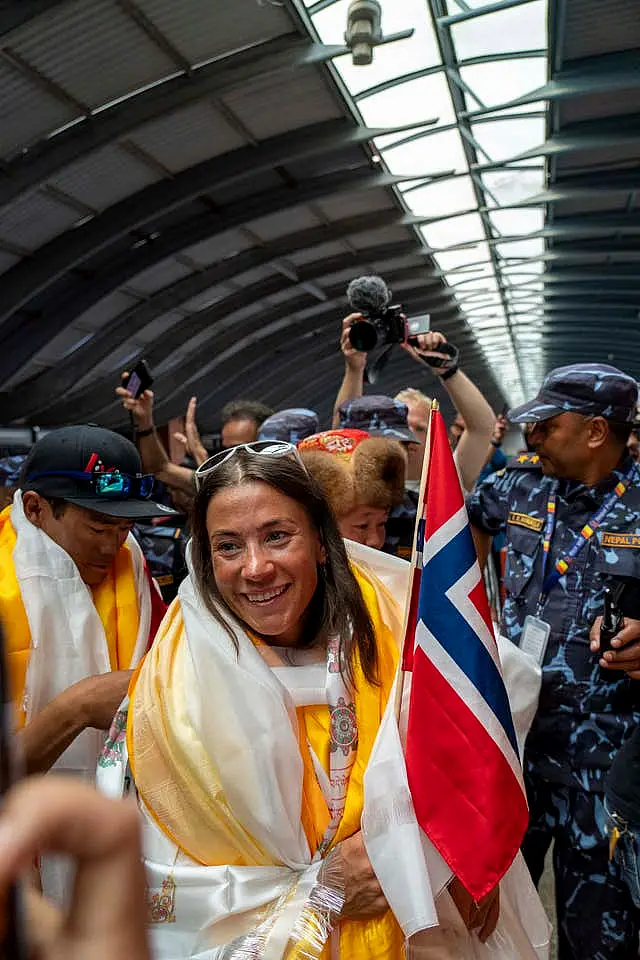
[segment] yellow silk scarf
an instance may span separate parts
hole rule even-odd
[[[184,631],[179,604],[176,600],[165,619],[152,648],[132,682],[127,737],[130,762],[139,794],[161,830],[184,852],[198,863],[209,866],[236,865],[240,866],[275,865],[271,857],[232,814],[213,761],[197,737],[188,717],[187,698],[194,695],[184,684]],[[398,659],[398,647],[388,620],[393,618],[392,629],[397,628],[397,615],[385,616],[394,602],[374,577],[360,569],[354,571],[375,628],[378,646],[380,685],[368,685],[358,663],[355,672],[355,700],[358,729],[358,748],[350,778],[345,810],[334,844],[359,832],[363,806],[363,777],[392,686]],[[328,769],[329,714],[327,706],[298,708],[300,749],[304,767],[301,818],[311,850],[315,851],[329,821],[327,806],[314,771],[306,738],[317,756]],[[403,936],[391,912],[370,921],[343,921],[340,926],[341,957],[351,960],[395,960],[403,956]]]
[[[125,544],[118,554],[108,577],[92,591],[94,604],[105,631],[112,670],[127,669],[133,656],[139,625],[137,592],[132,557],[129,549]],[[31,637],[29,625],[12,559],[17,537],[10,518],[11,507],[7,507],[0,515],[0,616],[4,624],[10,693],[11,699],[19,708],[23,699],[25,680],[31,647]],[[20,722],[24,723],[24,713],[20,710]]]

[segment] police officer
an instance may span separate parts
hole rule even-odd
[[[531,819],[523,850],[535,883],[539,881],[548,849],[553,841],[560,960],[598,960],[637,957],[639,918],[617,864],[609,863],[603,802],[604,778],[614,755],[640,720],[640,624],[629,611],[612,651],[599,659],[599,623],[605,586],[625,579],[636,591],[640,577],[640,473],[625,449],[637,402],[636,381],[614,367],[592,363],[558,368],[547,375],[536,399],[510,412],[511,422],[532,424],[529,437],[536,454],[524,454],[481,484],[469,499],[469,515],[478,535],[479,554],[486,554],[488,538],[505,530],[507,543],[506,596],[501,629],[511,640],[536,656],[542,665],[542,687],[538,710],[527,743],[524,764]]]

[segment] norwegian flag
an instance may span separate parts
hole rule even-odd
[[[479,900],[497,884],[513,862],[521,844],[529,818],[515,733],[493,631],[487,598],[474,547],[460,484],[441,414],[432,409],[430,436],[419,510],[403,668],[412,674],[406,744],[406,762],[409,782],[418,821],[439,852],[474,899]]]

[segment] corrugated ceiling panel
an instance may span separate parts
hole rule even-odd
[[[12,377],[0,385],[3,390],[10,390],[34,376],[41,373],[43,370],[48,369],[48,365],[32,359],[17,373]]]
[[[300,250],[291,255],[289,259],[296,265],[301,265],[338,255],[347,254],[347,249],[344,243],[338,242],[330,242],[313,247],[307,250]]]
[[[583,170],[596,169],[604,167],[610,170],[620,167],[637,167],[638,155],[638,143],[629,143],[603,147],[597,150],[580,150],[559,156],[556,161],[558,173],[570,170],[575,174]]]
[[[32,251],[69,228],[81,218],[79,213],[41,193],[36,193],[19,199],[7,208],[0,212],[0,240],[4,239]]]
[[[71,165],[50,181],[53,186],[97,210],[102,210],[122,199],[146,187],[160,179],[159,174],[142,161],[128,154],[116,145],[109,145]]]
[[[202,265],[208,265],[230,257],[241,251],[248,249],[253,245],[249,237],[239,231],[230,231],[197,244],[184,250],[183,253]]]
[[[236,182],[228,183],[219,189],[214,189],[207,191],[209,197],[218,205],[225,206],[239,200],[240,201],[259,194],[267,195],[270,191],[283,187],[282,179],[276,170],[264,170],[256,173],[249,177],[244,177]]]
[[[387,227],[381,230],[364,233],[358,235],[350,238],[352,245],[359,250],[366,250],[368,247],[391,243],[406,241],[413,233],[409,228],[397,227]]]
[[[606,0],[606,4],[599,0],[580,0],[580,3],[568,3],[564,34],[566,38],[565,47],[565,60],[573,59],[632,49],[640,46],[640,17],[637,3],[626,0]]]
[[[93,336],[89,331],[77,328],[75,325],[70,325],[50,341],[44,349],[37,354],[35,358],[49,365],[53,365],[67,356]]]
[[[182,315],[178,313],[170,313],[158,318],[141,330],[136,331],[135,337],[137,341],[146,344],[152,344],[159,339],[170,329],[181,321]]]
[[[344,192],[320,201],[316,204],[326,215],[330,219],[338,219],[373,212],[377,210],[393,208],[394,204],[392,196],[382,190],[363,190],[362,191]]]
[[[317,226],[322,222],[308,207],[300,206],[263,218],[253,221],[249,224],[249,228],[263,240],[268,241],[309,228]]]
[[[17,263],[18,263],[20,258],[14,255],[1,250],[0,251],[0,274],[4,273]]]
[[[268,278],[272,278],[275,272],[273,268],[268,266],[261,266],[245,272],[233,278],[234,284],[242,289]]]
[[[140,29],[117,5],[109,0],[78,0],[62,5],[56,5],[51,13],[37,18],[12,34],[11,45],[24,59],[83,103],[95,108],[175,73],[179,68]]]
[[[80,327],[91,330],[98,330],[115,317],[127,310],[138,302],[135,298],[122,291],[117,291],[104,298],[89,310],[82,314],[75,322]]]
[[[640,88],[627,90],[618,90],[612,93],[593,94],[561,100],[555,105],[559,113],[561,125],[585,120],[596,119],[640,112]]]
[[[571,201],[556,202],[553,207],[555,218],[608,211],[623,212],[627,206],[627,198],[624,194],[614,195],[607,193],[601,194],[594,192],[593,196],[588,198],[584,197]]]
[[[180,111],[176,111],[137,130],[129,139],[149,153],[172,172],[177,172],[200,162],[246,145],[246,140],[225,121],[210,103],[203,102],[194,104]]]
[[[174,259],[167,259],[136,276],[127,286],[133,290],[145,295],[152,294],[189,275],[192,271],[185,265]]]
[[[299,296],[304,291],[301,287],[292,283],[292,285],[286,289],[276,294],[263,298],[264,303],[274,306],[284,303]]]
[[[292,24],[284,9],[271,3],[258,3],[254,0],[236,0],[224,3],[207,0],[137,0],[139,6],[170,41],[191,63],[197,63],[223,55],[234,49],[292,31]]]
[[[194,312],[205,309],[219,302],[230,295],[235,292],[232,286],[221,285],[216,285],[201,293],[182,304],[185,310]]]
[[[239,90],[227,94],[221,98],[256,139],[264,139],[311,124],[342,116],[343,112],[317,74],[297,73],[294,83],[291,76],[257,80]]]
[[[0,62],[0,89],[3,93],[0,97],[0,155],[5,158],[13,154],[20,148],[33,144],[50,132],[71,121],[77,114],[69,104],[58,100],[4,62]]]

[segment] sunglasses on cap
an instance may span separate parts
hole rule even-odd
[[[266,440],[237,445],[228,449],[219,451],[198,467],[194,476],[196,489],[199,490],[205,478],[236,455],[240,450],[257,457],[267,456],[277,458],[290,456],[294,458],[305,470],[303,461],[295,445],[285,441],[270,441]]]
[[[91,473],[76,471],[49,471],[37,473],[27,477],[26,483],[34,482],[41,479],[55,477],[72,479],[85,483],[88,489],[99,497],[107,498],[132,498],[149,499],[153,491],[154,483],[154,476],[141,474],[135,475],[124,474],[117,471],[98,473]]]

